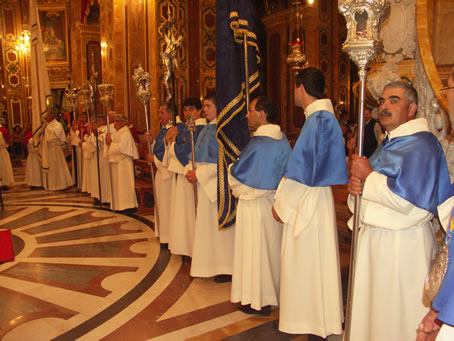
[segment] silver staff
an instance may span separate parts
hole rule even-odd
[[[87,121],[89,125],[90,123],[90,108],[91,104],[90,95],[90,91],[87,84],[85,84],[83,88],[80,89],[78,93],[79,97],[79,106],[83,108],[81,109],[87,113]],[[82,189],[83,180],[85,176],[84,175],[84,170],[85,164],[84,166],[83,148],[81,144],[80,148],[81,152],[81,187]],[[83,144],[84,135],[83,133],[84,127],[81,126],[80,137]]]
[[[152,126],[150,130],[148,115],[148,106],[149,100],[152,94],[150,88],[151,79],[151,75],[147,72],[146,73],[140,64],[139,66],[134,69],[132,77],[137,91],[137,96],[144,106],[144,110],[147,134],[150,134],[150,131],[153,131]],[[158,230],[159,235],[159,211],[156,190],[154,174],[154,168],[153,164],[150,164],[153,191],[155,210],[156,227]],[[152,147],[151,142],[148,141],[148,153],[152,155]],[[151,119],[151,126],[153,123]]]
[[[89,83],[92,107],[94,111],[96,130],[95,129],[96,145],[96,153],[97,175],[98,182],[99,200],[99,205],[102,205],[102,195],[100,175],[99,154],[99,144],[98,137],[97,120],[98,120],[96,100],[96,95],[98,84],[97,78],[98,74],[95,70],[94,54],[92,51],[91,56],[92,69],[91,67],[92,74],[90,78],[90,82]]]
[[[110,133],[110,122],[109,118],[108,111],[113,99],[114,87],[112,84],[98,84],[98,90],[100,94],[100,100],[103,106],[105,112],[106,122],[106,133]],[[108,172],[111,190],[111,203],[112,211],[115,212],[114,192],[112,175],[111,169],[111,165],[109,161]]]
[[[195,171],[196,169],[195,154],[194,133],[194,132],[196,128],[194,117],[190,116],[189,117],[186,121],[186,125],[190,135],[191,148],[191,152],[192,156],[191,161],[192,170]],[[193,184],[194,190],[194,194],[195,212],[197,215],[197,206],[198,202],[197,189],[197,182]]]
[[[383,45],[379,37],[379,32],[380,24],[385,18],[389,5],[385,0],[339,0],[338,6],[339,10],[345,17],[348,31],[347,38],[343,45],[343,51],[348,53],[359,69],[359,78],[361,83],[360,102],[358,117],[358,138],[357,143],[359,156],[363,156],[364,124],[364,113],[365,91],[367,72],[367,68],[371,63],[383,49]],[[350,261],[346,318],[344,340],[350,341],[352,309],[352,305],[354,290],[355,268],[360,215],[359,215],[361,196],[355,196],[354,213],[354,220]]]

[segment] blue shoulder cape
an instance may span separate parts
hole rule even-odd
[[[437,318],[443,322],[454,326],[454,243],[452,240],[453,237],[451,232],[448,231],[447,236],[451,233],[451,240],[449,241],[449,245],[448,268],[439,291],[437,295],[433,301],[433,308],[439,312]],[[454,223],[454,209],[453,211],[449,228],[449,230]],[[454,187],[452,184],[451,189],[453,193]]]
[[[188,156],[191,152],[191,144],[190,133],[182,122],[177,124],[178,130],[178,134],[174,148],[176,156],[180,163],[184,166],[188,165],[189,160]],[[196,144],[197,138],[201,131],[205,126],[203,125],[198,125],[195,130],[193,136],[194,134],[194,144]]]
[[[444,153],[441,146],[436,138],[432,133],[423,131],[412,135],[393,138],[388,144],[386,138],[372,155],[369,160],[373,169],[378,172],[388,177],[387,184],[391,191],[395,194],[405,199],[418,207],[437,215],[437,206],[443,202],[448,198],[450,183],[449,175]]]
[[[253,188],[267,190],[275,190],[277,187],[284,173],[285,169],[291,150],[287,137],[283,134],[282,138],[278,140],[269,137],[261,136],[252,137],[250,141],[246,146],[240,155],[238,160],[234,162],[231,168],[231,174],[242,183]]]
[[[334,115],[327,111],[318,111],[308,117],[297,140],[289,160],[284,176],[288,178],[312,187],[321,187],[339,184],[346,184],[348,180],[347,165],[346,167],[344,144],[341,129]]]
[[[157,135],[155,139],[155,143],[153,149],[153,153],[157,158],[160,162],[161,160],[162,162],[165,151],[164,137],[167,132],[168,128],[162,128],[158,135]]]
[[[216,137],[216,124],[205,125],[198,136],[197,141],[195,145],[195,162],[217,163],[218,159],[218,143]],[[190,151],[188,159],[192,159],[192,154]]]

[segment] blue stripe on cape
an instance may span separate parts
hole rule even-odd
[[[162,162],[165,151],[165,147],[164,140],[166,134],[168,130],[167,128],[162,128],[159,133],[156,137],[155,139],[155,143],[153,149],[153,153],[156,157],[158,160]]]
[[[287,162],[291,153],[291,149],[287,137],[283,134],[282,138],[279,140],[264,136],[259,136],[253,137],[240,155],[239,159],[231,166],[231,174],[243,184],[253,188],[267,190],[275,190],[277,187],[284,173]]]
[[[449,194],[450,182],[446,160],[441,146],[436,138],[432,133],[423,131],[407,136],[393,138],[389,143],[384,142],[376,150],[369,160],[373,169],[378,172],[388,177],[387,182],[388,186],[393,193],[405,199],[418,207],[437,215],[437,206],[446,200]]]
[[[454,244],[452,240],[452,236],[452,231],[447,234],[449,246],[448,268],[439,291],[432,304],[433,308],[439,312],[437,318],[443,322],[454,326],[454,256]],[[447,229],[450,229],[450,224],[454,224],[454,209],[451,216],[451,222]],[[451,185],[451,195],[453,195],[454,189],[454,185]],[[448,237],[450,233],[451,237]]]
[[[284,176],[308,186],[317,187],[327,186],[347,183],[348,177],[342,133],[339,125],[334,115],[328,111],[319,111],[310,115],[307,119],[292,151]]]
[[[195,161],[198,162],[213,163],[217,163],[218,159],[218,150],[219,146],[216,137],[216,124],[211,124],[205,126],[201,131],[197,138],[197,142],[195,146]],[[189,154],[189,159],[193,158],[192,157],[192,153]]]
[[[190,133],[186,127],[183,123],[177,123],[178,130],[178,134],[174,148],[176,156],[180,163],[184,166],[188,165],[189,160],[188,156],[191,152],[191,142]],[[206,125],[197,125],[193,135],[195,145],[197,141],[197,138],[201,131]]]

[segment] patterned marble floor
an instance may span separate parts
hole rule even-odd
[[[40,190],[31,191],[23,184],[24,168],[19,166],[15,171],[16,184],[3,194],[5,208],[0,213],[0,229],[12,229],[16,258],[14,262],[0,263],[0,340],[164,340],[322,340],[314,336],[288,335],[277,331],[278,309],[274,309],[270,317],[252,317],[237,311],[237,305],[230,302],[230,283],[218,284],[211,279],[194,279],[189,276],[189,264],[161,247],[153,233],[153,216],[125,215],[94,207],[92,199],[72,189],[56,192]],[[335,189],[336,207],[338,215],[342,270],[345,278],[348,269],[348,247],[344,244],[348,239],[345,222],[349,215],[345,205],[345,187]],[[341,339],[332,336],[330,340]]]

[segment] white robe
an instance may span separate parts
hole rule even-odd
[[[92,132],[87,138],[86,142],[83,145],[83,149],[85,148],[91,157],[89,162],[87,164],[88,172],[88,192],[90,193],[91,197],[99,199],[99,192],[98,169],[99,166],[96,152],[97,148],[96,143],[96,137]],[[99,176],[100,174],[100,168],[99,170]],[[98,143],[99,146],[99,140]]]
[[[268,305],[279,306],[280,268],[280,259],[282,236],[282,224],[277,222],[273,218],[271,211],[274,201],[275,191],[258,189],[243,184],[230,174],[230,167],[228,179],[233,195],[239,199],[237,209],[235,228],[235,234],[231,302],[239,302],[243,305],[250,304],[253,309],[259,310],[263,307]],[[268,125],[257,128],[255,136],[266,136],[277,139],[282,137],[281,129],[272,129],[277,126]]]
[[[169,241],[169,249],[173,254],[184,255],[192,257],[193,244],[194,238],[195,218],[194,186],[184,179],[184,168],[176,157],[174,150],[174,144],[171,144],[169,152],[169,171],[175,174],[172,179],[171,200],[170,220]]]
[[[11,163],[10,156],[7,149],[8,145],[0,131],[0,185],[4,186],[8,186],[14,183],[14,177]]]
[[[233,226],[225,230],[218,230],[218,223],[217,192],[217,164],[209,163],[196,163],[197,188],[198,198],[197,213],[190,275],[193,277],[210,277],[221,274],[232,274],[233,268],[233,248],[235,235],[235,231]]]
[[[174,148],[175,142],[165,148],[168,148],[169,165],[168,170],[176,175],[172,183],[170,220],[169,243],[169,249],[173,254],[184,255],[192,257],[194,240],[195,218],[194,186],[184,178],[184,167],[180,162],[175,153]],[[206,119],[197,119],[195,122],[196,125],[206,125]]]
[[[171,199],[172,187],[172,183],[175,177],[175,174],[168,171],[168,155],[166,151],[161,162],[155,155],[154,160],[157,170],[155,177],[156,195],[157,196],[155,209],[159,216],[158,220],[155,219],[156,223],[155,235],[159,238],[160,243],[169,243],[170,219],[170,215],[172,204]]]
[[[29,140],[27,148],[28,148],[28,154],[26,163],[25,182],[28,186],[40,187],[43,186],[43,175],[41,171],[41,167],[37,149],[33,145],[33,138]]]
[[[41,143],[47,143],[48,153],[48,162],[49,168],[44,178],[44,188],[51,191],[62,190],[73,185],[73,181],[67,165],[63,151],[63,147],[66,142],[66,138],[62,124],[55,119],[49,122],[45,130],[43,142]]]
[[[300,334],[313,334],[323,337],[332,334],[342,334],[343,308],[335,207],[331,187],[311,187],[283,177],[276,193],[274,207],[280,217],[284,222],[281,257],[281,281],[279,330],[287,333]]]
[[[360,209],[360,231],[358,235],[358,246],[352,312],[351,341],[369,340],[374,341],[412,341],[416,339],[416,328],[429,309],[428,303],[423,301],[423,288],[434,246],[434,237],[430,221],[433,216],[430,212],[417,207],[391,191],[387,185],[387,176],[373,171],[365,181]],[[395,137],[409,135],[418,131],[425,131],[422,120],[414,120],[400,126],[391,132],[389,136],[390,140]],[[349,197],[348,205],[353,212],[354,209],[353,198]],[[352,218],[348,225],[352,226]]]
[[[138,150],[128,127],[124,126],[112,135],[112,142],[107,151],[109,162],[111,166],[111,173],[113,193],[113,199],[111,205],[111,209],[118,210],[123,210],[138,207],[137,197],[136,195],[135,188],[134,167],[133,160],[139,158]]]
[[[96,165],[94,157],[94,151],[88,141],[92,135],[86,134],[81,148],[83,160],[82,177],[82,192],[86,192],[90,194],[93,192],[94,185],[97,180],[93,178],[96,176],[95,169]]]
[[[77,175],[77,186],[80,191],[82,187],[82,155],[81,148],[78,144],[81,142],[80,135],[80,131],[71,129],[67,137],[68,144],[72,146],[71,149],[73,153],[72,158],[72,174],[73,182],[76,183],[76,173]],[[74,153],[75,150],[75,155]]]
[[[109,164],[108,159],[105,157],[103,152],[104,148],[106,129],[105,125],[98,128],[98,144],[99,164],[99,168],[101,184],[101,198],[99,198],[99,188],[95,186],[95,192],[93,196],[98,199],[101,199],[103,203],[111,203],[111,180]],[[92,139],[93,148],[96,148],[96,141]],[[97,181],[96,182],[96,186],[98,186]]]

